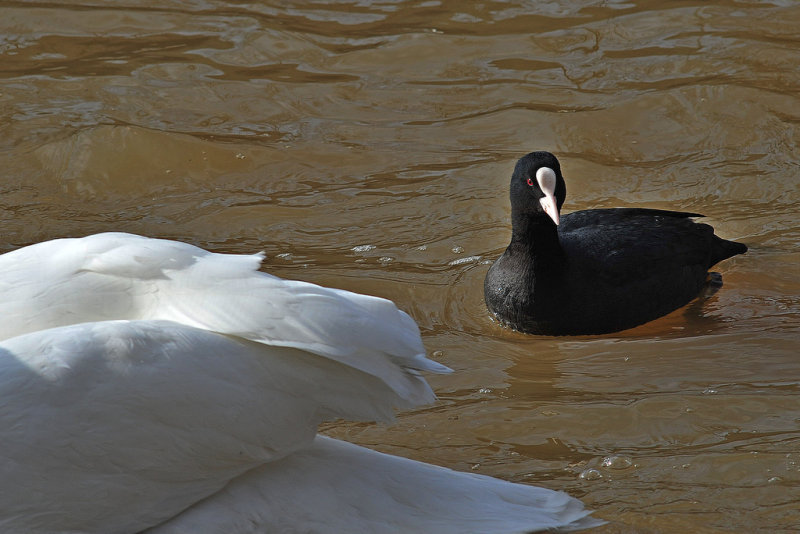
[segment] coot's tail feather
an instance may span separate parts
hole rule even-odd
[[[708,268],[726,259],[736,255],[745,253],[748,249],[748,248],[745,244],[733,241],[723,239],[715,235],[712,245],[712,252]]]

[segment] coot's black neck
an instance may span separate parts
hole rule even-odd
[[[516,213],[512,209],[512,233],[511,246],[520,251],[526,251],[529,256],[537,259],[563,260],[563,254],[558,235],[558,228],[552,220],[545,214],[538,214]]]

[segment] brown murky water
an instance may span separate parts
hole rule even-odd
[[[396,426],[336,424],[327,433],[415,459],[569,491],[611,522],[598,533],[794,532],[800,529],[800,4],[794,0],[629,2],[592,0],[508,1],[257,2],[241,0],[92,0],[83,2],[7,1],[0,4],[0,209],[3,251],[50,238],[119,230],[188,241],[217,251],[268,252],[267,271],[280,275],[392,298],[420,323],[430,353],[459,372],[430,379],[442,399],[435,407],[401,415]],[[720,291],[649,325],[616,335],[570,338],[522,336],[491,323],[482,303],[482,276],[510,238],[507,181],[516,158],[533,149],[548,149],[560,156],[569,188],[565,210],[626,205],[681,209],[704,213],[722,236],[747,242],[751,251],[719,266],[726,284]]]

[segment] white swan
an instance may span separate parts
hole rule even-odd
[[[579,501],[562,493],[454,471],[387,455],[315,434],[319,423],[333,418],[390,421],[394,410],[426,404],[435,398],[419,371],[448,372],[446,367],[427,359],[416,324],[388,300],[281,279],[257,271],[263,256],[217,255],[187,244],[116,233],[40,243],[0,256],[0,531],[6,533],[253,533],[526,532],[557,527],[582,528],[596,524]]]

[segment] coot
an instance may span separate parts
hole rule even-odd
[[[664,315],[684,305],[697,296],[706,282],[709,268],[724,259],[746,252],[746,245],[718,238],[711,226],[694,222],[691,218],[703,216],[693,213],[635,208],[595,209],[579,211],[561,216],[560,211],[566,195],[566,188],[558,160],[550,152],[538,151],[526,155],[518,161],[511,178],[512,242],[486,274],[484,291],[487,308],[505,325],[525,333],[556,335],[600,334],[628,329]]]

